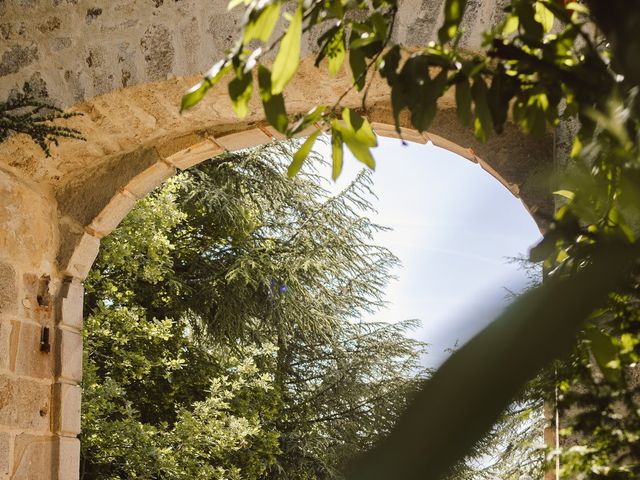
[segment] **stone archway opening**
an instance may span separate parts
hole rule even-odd
[[[21,136],[13,136],[0,147],[0,477],[72,480],[78,477],[82,359],[82,282],[95,259],[101,239],[114,229],[138,199],[178,171],[222,153],[273,141],[278,136],[264,122],[261,107],[254,98],[247,119],[240,121],[233,114],[224,83],[213,89],[203,103],[183,116],[177,112],[181,94],[198,79],[194,77],[228,46],[242,13],[238,10],[227,12],[224,4],[214,8],[206,0],[105,2],[8,0],[0,3],[1,33],[7,44],[0,47],[0,93],[4,96],[27,80],[69,110],[84,114],[69,120],[69,125],[80,130],[88,141],[63,141],[50,158]],[[427,134],[403,129],[403,138],[420,143],[430,141],[482,166],[525,204],[541,227],[553,209],[552,198],[539,179],[553,165],[554,135],[532,140],[509,124],[504,133],[481,145],[456,119],[454,98],[441,99],[436,120]],[[334,78],[313,67],[314,38],[306,40],[299,72],[286,91],[289,114],[302,114],[318,103],[331,104],[352,82],[346,70]],[[426,45],[442,15],[441,1],[406,1],[401,4],[394,40],[410,45]],[[364,112],[381,136],[396,136],[387,88],[382,81],[373,81]],[[482,31],[501,16],[499,2],[474,1],[465,24],[464,47],[479,45]],[[350,93],[343,105],[361,109],[360,99]],[[49,350],[39,348],[47,328]],[[408,118],[402,116],[401,124],[408,127]]]
[[[188,80],[181,79],[133,87],[106,94],[72,108],[85,114],[72,120],[75,127],[86,133],[87,142],[64,142],[55,151],[53,159],[40,159],[36,150],[25,149],[21,138],[14,137],[0,147],[0,155],[7,160],[2,170],[8,208],[0,217],[6,226],[1,243],[7,247],[2,259],[6,274],[8,305],[2,312],[7,347],[10,352],[6,371],[8,376],[18,376],[8,388],[15,393],[9,400],[20,416],[44,419],[39,423],[17,424],[10,418],[6,418],[6,437],[14,452],[6,461],[16,478],[27,478],[37,471],[41,478],[77,478],[81,403],[79,383],[82,378],[82,283],[97,255],[101,238],[112,232],[137,201],[174,174],[222,153],[272,142],[278,136],[259,116],[259,106],[255,105],[250,120],[241,122],[234,119],[229,107],[219,109],[227,94],[220,90],[193,114],[180,116],[175,106]],[[478,164],[522,201],[542,227],[544,220],[540,214],[552,211],[551,199],[535,177],[552,163],[551,137],[541,142],[523,136],[512,126],[503,137],[495,137],[489,144],[478,144],[468,132],[457,124],[452,104],[445,98],[431,132],[422,133],[403,127],[402,136],[406,141],[434,144]],[[375,102],[366,112],[379,136],[398,137],[385,98],[385,88],[380,85],[369,94]],[[48,294],[57,299],[48,310],[37,309],[37,318],[24,300],[34,296],[35,305],[41,288],[27,286],[44,275],[51,277]],[[51,351],[46,354],[32,347],[34,339],[44,327],[50,331]],[[325,97],[315,96],[295,103],[301,113],[314,102],[321,102]],[[34,395],[26,390],[32,384],[41,389],[39,402],[31,402]],[[301,98],[312,87],[304,82],[298,86]],[[10,330],[4,325],[8,314],[14,319]],[[20,342],[31,342],[31,349],[20,349]],[[336,91],[330,88],[325,94],[332,98]],[[356,107],[357,98],[347,99]],[[18,476],[24,469],[26,477]],[[23,396],[30,397],[28,405]]]

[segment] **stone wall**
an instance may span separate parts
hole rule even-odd
[[[224,83],[215,88],[198,107],[181,116],[177,107],[182,94],[232,42],[241,11],[226,12],[226,0],[0,0],[0,99],[27,81],[36,90],[80,115],[67,123],[81,130],[87,141],[65,140],[47,157],[25,137],[17,135],[0,145],[0,478],[77,480],[79,471],[80,383],[82,372],[82,283],[97,254],[101,238],[110,233],[138,200],[175,173],[221,153],[271,141],[279,135],[264,123],[260,103],[254,99],[248,117],[240,122],[233,113]],[[487,144],[480,144],[455,119],[454,100],[448,96],[439,103],[439,113],[429,134],[404,129],[404,139],[421,143],[429,141],[477,163],[523,201],[536,218],[537,212],[549,212],[554,207],[545,187],[537,180],[553,163],[553,135],[537,141],[524,136],[513,126]],[[316,103],[333,103],[352,81],[345,70],[335,79],[313,68],[313,35],[307,38],[300,70],[285,92],[290,115],[305,112]],[[404,0],[394,36],[407,44],[422,44],[432,37],[442,14],[442,0]],[[480,32],[500,17],[503,0],[484,2],[470,1],[464,44],[471,48],[479,43]],[[379,135],[396,136],[386,86],[378,81],[372,86],[366,111]],[[360,99],[354,93],[345,98],[345,105],[360,107]],[[50,338],[40,345],[45,330]]]
[[[195,74],[207,70],[216,58],[232,45],[242,16],[242,8],[226,11],[227,0],[3,0],[0,5],[0,98],[5,96],[8,90],[29,81],[66,107],[116,89]],[[412,45],[423,45],[435,36],[436,30],[442,19],[444,0],[406,0],[401,3],[393,39]],[[464,27],[466,31],[463,42],[470,49],[480,44],[482,31],[499,20],[506,0],[490,1],[470,0]],[[303,53],[315,48],[317,35],[309,35]]]
[[[0,303],[0,478],[30,479],[55,478],[54,472],[77,468],[79,455],[80,390],[78,386],[82,362],[82,346],[80,333],[81,309],[70,313],[68,306],[56,301],[61,296],[76,295],[81,302],[81,286],[64,284],[57,273],[56,258],[59,244],[56,205],[54,192],[0,169]]]

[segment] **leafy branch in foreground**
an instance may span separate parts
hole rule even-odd
[[[578,116],[584,122],[584,112],[575,106],[599,106],[618,82],[590,29],[588,10],[581,4],[572,2],[565,5],[557,0],[513,0],[506,9],[503,21],[486,34],[483,54],[471,54],[457,47],[464,33],[458,28],[467,2],[456,0],[445,1],[445,23],[439,31],[437,41],[418,51],[393,42],[391,37],[398,5],[396,0],[380,0],[373,2],[299,1],[285,33],[270,42],[282,6],[288,2],[277,0],[264,1],[248,0],[229,3],[230,9],[244,3],[247,11],[243,25],[244,34],[225,58],[221,60],[183,97],[181,110],[191,108],[204,98],[207,91],[226,75],[233,77],[229,85],[229,95],[239,117],[246,115],[249,101],[252,95],[254,70],[257,65],[259,88],[266,119],[281,133],[291,136],[315,125],[321,130],[332,133],[334,178],[340,174],[345,143],[358,160],[373,168],[374,162],[370,150],[376,143],[376,137],[365,117],[340,105],[346,93],[352,89],[362,93],[362,110],[366,113],[366,94],[374,76],[380,75],[390,87],[392,108],[398,132],[401,111],[408,109],[412,126],[421,132],[427,130],[436,115],[438,99],[453,88],[461,122],[472,127],[477,138],[484,142],[492,132],[502,132],[510,109],[512,117],[526,133],[543,134],[547,125],[556,125],[562,115]],[[334,76],[348,63],[353,85],[339,97],[334,105],[318,105],[306,114],[289,121],[283,91],[298,67],[302,34],[315,29],[321,31],[316,66],[327,69]],[[279,47],[279,53],[270,69],[260,61],[264,53]],[[255,39],[264,45],[253,49],[247,46]],[[561,107],[560,99],[565,99],[568,108]],[[304,158],[304,152],[300,151],[298,165]]]
[[[47,156],[51,156],[50,143],[58,145],[60,138],[84,139],[80,131],[74,128],[63,126],[56,124],[56,120],[67,119],[82,114],[75,112],[65,112],[52,104],[49,100],[40,98],[32,91],[28,84],[25,84],[22,90],[14,94],[7,100],[0,103],[0,143],[4,141],[12,134],[19,133],[28,135],[43,151]]]

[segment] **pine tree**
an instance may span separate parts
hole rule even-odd
[[[374,245],[373,234],[381,228],[365,217],[371,208],[370,176],[363,172],[345,191],[333,196],[320,185],[317,172],[310,168],[292,181],[284,175],[293,145],[279,144],[221,157],[181,175],[138,204],[113,235],[107,237],[87,285],[86,361],[83,460],[85,478],[192,478],[196,478],[281,479],[336,479],[345,463],[387,433],[424,376],[419,360],[426,346],[406,335],[416,324],[415,320],[388,324],[362,321],[361,316],[382,307],[384,290],[397,259],[387,249]]]

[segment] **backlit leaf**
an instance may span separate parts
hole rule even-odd
[[[343,141],[340,132],[336,127],[332,127],[332,135],[331,139],[332,153],[332,179],[335,181],[339,176],[342,170],[343,166]],[[337,122],[335,119],[331,124],[336,124]]]
[[[252,94],[253,82],[251,71],[248,73],[240,76],[236,76],[229,84],[228,88],[230,97],[232,101],[232,105],[236,114],[240,118],[244,118],[248,112],[248,105]]]
[[[288,125],[288,119],[285,106],[284,98],[282,94],[273,95],[271,92],[271,72],[265,67],[260,64],[258,71],[258,80],[260,96],[261,97],[267,121],[282,134],[286,133]]]
[[[438,38],[442,44],[453,38],[456,34],[466,6],[466,0],[446,0],[445,5],[445,18],[443,23],[438,32]]]
[[[591,328],[586,331],[586,336],[590,342],[591,350],[602,373],[609,381],[614,382],[618,380],[621,374],[618,353],[619,351],[612,338],[597,328]]]
[[[201,101],[209,87],[209,83],[207,80],[203,80],[189,89],[183,96],[181,100],[180,113],[194,106]]]
[[[221,60],[213,65],[205,75],[203,80],[189,89],[182,98],[180,112],[188,109],[200,102],[208,90],[214,86],[218,81],[232,69],[231,64],[224,60]]]
[[[282,93],[285,87],[294,75],[298,67],[300,59],[300,48],[302,29],[302,1],[298,7],[292,17],[285,34],[281,42],[280,47],[272,68],[272,93],[277,94]]]
[[[344,28],[340,28],[332,38],[327,46],[328,68],[331,75],[336,76],[342,66],[346,54],[344,36]]]
[[[551,31],[553,27],[555,18],[552,12],[547,8],[543,2],[538,1],[535,5],[535,20],[541,24],[545,33],[547,33]]]
[[[322,132],[320,129],[318,129],[310,135],[302,145],[296,152],[293,156],[293,159],[288,169],[287,173],[290,178],[294,176],[298,173],[302,166],[305,160],[309,154],[313,145],[318,137]]]
[[[352,72],[353,80],[357,91],[363,90],[365,84],[366,78],[366,60],[363,52],[359,49],[350,49],[349,54],[349,62]]]
[[[244,43],[247,43],[254,39],[257,39],[263,42],[267,42],[271,36],[280,15],[280,2],[277,0],[269,3],[260,10],[255,10],[251,12],[249,19],[244,29]]]
[[[375,167],[375,161],[369,149],[377,145],[377,139],[369,122],[357,113],[345,107],[342,114],[342,121],[337,125],[344,142],[357,159],[373,170]]]

